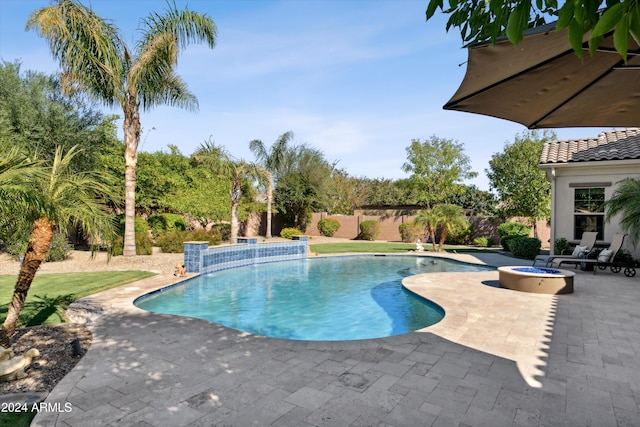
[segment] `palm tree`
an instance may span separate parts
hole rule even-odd
[[[258,165],[234,158],[227,152],[223,146],[218,146],[210,139],[199,146],[194,154],[194,158],[207,166],[216,174],[222,176],[230,181],[231,217],[231,228],[230,243],[237,243],[239,224],[239,207],[242,195],[242,185],[248,180],[255,180],[262,181],[266,179],[265,169]]]
[[[192,42],[206,42],[210,48],[215,48],[216,26],[212,19],[205,15],[185,9],[179,12],[173,3],[163,16],[154,12],[142,21],[142,36],[133,50],[126,45],[117,28],[75,0],[58,0],[54,5],[40,9],[32,13],[27,24],[27,29],[34,29],[47,40],[52,54],[61,64],[63,88],[69,93],[80,90],[109,106],[118,106],[122,109],[125,152],[125,230],[123,256],[136,256],[134,228],[137,151],[141,133],[140,106],[146,111],[158,105],[166,104],[194,110],[198,107],[197,99],[188,89],[187,85],[175,72],[179,52]]]
[[[250,142],[250,148],[256,158],[262,165],[266,172],[267,219],[266,228],[266,238],[272,238],[272,228],[271,224],[272,218],[272,206],[274,181],[277,177],[283,166],[288,142],[293,138],[293,133],[289,131],[280,136],[268,151],[263,142],[257,139]]]
[[[44,172],[28,180],[29,188],[29,198],[19,206],[24,207],[23,217],[31,223],[31,230],[27,248],[20,269],[11,303],[5,320],[0,331],[0,341],[6,343],[15,332],[15,328],[33,279],[48,250],[55,231],[67,232],[67,225],[81,228],[85,235],[96,241],[102,238],[111,238],[113,227],[106,202],[111,195],[111,191],[103,176],[94,172],[77,173],[71,169],[71,163],[78,152],[76,145],[63,154],[61,147],[57,147],[52,165],[44,168]]]
[[[439,219],[438,224],[440,227],[440,237],[438,251],[442,251],[444,243],[450,231],[461,229],[463,229],[468,226],[469,222],[466,218],[463,208],[459,206],[451,204],[441,204],[435,206],[433,209]]]
[[[620,213],[622,216],[620,223],[624,231],[629,234],[632,243],[635,247],[640,241],[640,179],[627,178],[617,183],[619,184],[611,198],[605,202],[606,212],[606,219],[608,223],[615,215]]]
[[[426,233],[430,239],[433,247],[433,251],[437,251],[436,244],[435,234],[438,226],[441,220],[439,214],[436,210],[432,209],[422,209],[419,213],[415,220],[416,223],[424,226]]]

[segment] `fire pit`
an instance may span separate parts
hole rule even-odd
[[[516,266],[498,267],[500,285],[506,288],[526,292],[548,294],[560,294],[573,293],[573,279],[576,273],[566,270],[534,267]]]

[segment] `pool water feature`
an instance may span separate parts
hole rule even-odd
[[[401,283],[402,278],[415,274],[445,271],[480,271],[488,268],[438,258],[403,256],[347,256],[343,257],[323,257],[304,260],[269,263],[231,269],[196,277],[158,292],[146,295],[136,300],[135,305],[148,311],[199,318],[257,335],[298,340],[325,341],[357,340],[392,336],[413,331],[435,324],[443,318],[444,312],[439,306],[406,290]]]

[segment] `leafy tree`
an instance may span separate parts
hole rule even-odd
[[[247,162],[241,159],[236,159],[229,155],[224,147],[215,145],[214,141],[211,139],[202,143],[194,155],[195,160],[207,166],[211,171],[230,182],[229,193],[231,201],[231,233],[230,240],[232,244],[237,242],[239,223],[239,208],[243,193],[247,191],[250,186],[249,183],[255,180],[264,181],[266,178],[266,174],[263,168],[256,164]]]
[[[492,217],[496,215],[498,202],[494,194],[490,192],[481,190],[474,185],[462,185],[462,192],[454,194],[447,198],[445,202],[460,206],[467,211],[468,215],[475,216]]]
[[[550,184],[547,180],[545,174],[538,166],[539,160],[544,143],[549,140],[558,139],[553,131],[545,131],[541,134],[537,131],[527,131],[516,136],[513,143],[507,143],[503,152],[494,154],[489,163],[490,168],[485,171],[490,181],[491,188],[497,191],[500,202],[499,212],[506,218],[520,216],[528,218],[533,228],[535,237],[537,237],[536,220],[550,217]]]
[[[278,179],[278,185],[274,193],[275,205],[282,216],[285,227],[294,227],[304,231],[310,222],[312,211],[327,211],[331,204],[331,196],[334,194],[331,177],[334,167],[326,161],[321,151],[303,144],[288,149],[285,155],[284,167]]]
[[[98,158],[102,152],[119,143],[116,137],[114,117],[106,117],[80,96],[69,98],[64,96],[58,78],[33,71],[21,72],[20,63],[2,62],[0,66],[0,145],[9,146],[21,146],[32,156],[44,160],[52,160],[57,146],[67,150],[76,145],[82,145],[85,149],[76,156],[72,168],[77,171],[89,170],[98,167]]]
[[[148,110],[158,105],[165,104],[191,109],[197,109],[197,101],[184,82],[175,72],[178,55],[189,43],[205,41],[210,48],[215,47],[216,27],[212,19],[205,15],[185,9],[179,12],[173,5],[162,15],[154,12],[141,22],[143,35],[132,50],[127,46],[116,27],[76,0],[58,0],[54,5],[34,11],[27,22],[27,29],[34,29],[48,41],[52,55],[59,61],[62,68],[63,88],[71,93],[77,90],[84,91],[109,106],[119,106],[124,113],[125,177],[125,217],[124,256],[136,255],[134,227],[137,152],[141,130],[139,109]]]
[[[607,221],[610,221],[617,214],[622,214],[621,224],[626,233],[630,235],[632,243],[635,247],[640,241],[640,179],[627,178],[618,182],[618,186],[609,200],[605,202],[606,214]]]
[[[274,182],[277,178],[279,173],[283,168],[285,155],[289,141],[293,138],[293,133],[290,131],[281,135],[271,147],[267,149],[263,142],[257,139],[250,142],[250,148],[253,153],[265,170],[267,175],[266,181],[267,211],[266,238],[272,238],[271,222],[272,220],[272,210],[273,190]]]
[[[110,194],[110,188],[105,185],[99,174],[90,172],[76,173],[71,168],[74,157],[78,152],[76,147],[72,147],[65,155],[62,149],[58,148],[51,164],[34,175],[21,175],[24,180],[22,185],[28,192],[21,191],[19,198],[24,200],[19,206],[25,219],[32,223],[28,246],[21,265],[11,303],[5,320],[0,331],[0,341],[5,344],[15,332],[16,325],[34,276],[49,250],[52,237],[57,230],[65,233],[68,224],[82,228],[85,234],[96,241],[103,237],[110,239],[113,228],[108,209],[104,201]],[[0,174],[11,173],[23,167],[16,166],[14,161],[14,165]],[[3,190],[14,194],[15,188],[3,186]]]
[[[447,31],[452,27],[459,27],[463,41],[467,44],[490,40],[495,43],[499,36],[505,35],[516,46],[527,29],[545,24],[548,17],[557,20],[556,29],[568,28],[569,41],[577,56],[582,57],[582,36],[589,32],[589,48],[592,56],[606,33],[613,30],[614,47],[626,61],[628,50],[629,35],[640,45],[640,2],[636,0],[608,0],[604,3],[600,0],[589,0],[567,1],[560,5],[556,0],[520,1],[493,0],[489,1],[468,0],[464,1],[449,0],[446,9],[443,0],[429,0],[426,12],[427,20],[431,19],[438,8],[450,15],[446,27]]]
[[[402,169],[411,174],[409,181],[416,193],[418,204],[430,207],[442,202],[455,194],[462,192],[461,181],[475,177],[477,173],[471,171],[470,158],[463,153],[463,145],[454,140],[439,138],[434,135],[423,142],[418,139],[412,140],[411,145],[406,148],[407,154],[407,162],[403,164]]]

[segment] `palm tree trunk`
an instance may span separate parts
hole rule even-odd
[[[267,196],[267,202],[266,225],[266,231],[265,238],[272,238],[272,195],[273,191],[272,184],[272,174],[269,172],[267,172],[267,190],[266,188]]]
[[[49,248],[55,229],[55,223],[46,218],[40,218],[34,222],[31,232],[26,253],[22,262],[11,303],[8,310],[7,316],[0,331],[0,341],[4,345],[8,343],[8,339],[14,335],[19,316],[24,306],[25,300],[35,275],[39,267],[43,261]]]
[[[123,256],[136,256],[135,233],[135,201],[136,179],[137,150],[140,134],[140,126],[138,106],[133,96],[130,96],[129,105],[124,110],[125,117],[123,125],[125,149],[125,226],[124,237]]]
[[[441,231],[440,242],[439,240],[438,250],[440,253],[443,249],[443,246],[445,241],[448,234],[448,227],[444,226],[443,226]]]
[[[238,226],[239,222],[238,217],[239,203],[233,202],[232,201],[231,218],[231,226],[230,243],[237,243],[238,231]]]

